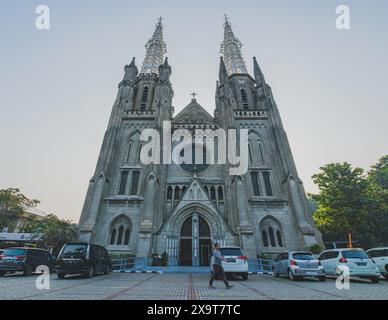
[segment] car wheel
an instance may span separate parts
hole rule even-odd
[[[248,273],[244,273],[241,275],[243,280],[246,281],[248,280]]]
[[[296,281],[297,280],[295,275],[293,274],[291,270],[288,270],[288,276],[289,280],[294,281]]]
[[[93,266],[92,265],[89,269],[89,270],[86,275],[87,278],[93,277],[95,274],[95,267]]]
[[[372,277],[374,278],[370,278],[370,281],[373,283],[379,283],[380,279],[380,277]]]
[[[64,279],[66,275],[67,274],[62,273],[58,273],[57,275],[58,279]]]
[[[0,272],[0,277],[5,275],[7,273],[5,272]]]
[[[384,278],[388,280],[388,274],[384,274],[386,275],[383,275]]]
[[[318,279],[320,282],[325,282],[326,281],[326,277],[324,276],[319,276]]]
[[[278,272],[277,272],[275,268],[272,268],[272,273],[273,277],[279,277],[280,276]]]

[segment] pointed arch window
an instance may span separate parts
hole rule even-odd
[[[262,230],[262,239],[264,247],[268,247],[269,245],[268,239],[268,235],[266,231],[267,230]]]
[[[274,237],[274,232],[272,227],[269,227],[268,231],[269,235],[270,242],[272,247],[276,247],[275,236]]]
[[[125,193],[126,187],[128,176],[128,171],[122,171],[121,173],[121,177],[119,191],[119,195],[124,195]]]
[[[144,87],[142,95],[142,102],[145,103],[148,101],[148,97],[149,89],[148,87]]]
[[[207,195],[209,196],[209,190],[207,186],[205,186],[204,189]]]
[[[211,200],[216,200],[216,195],[215,188],[213,185],[210,189],[210,194]]]
[[[251,177],[252,184],[253,190],[254,197],[255,196],[259,196],[261,195],[258,177],[258,172],[254,172],[256,171],[250,173]]]
[[[175,200],[179,200],[180,198],[180,190],[178,186],[176,186],[175,189],[174,194],[175,192],[175,198],[174,196]]]
[[[218,188],[218,200],[223,201],[223,197],[224,199],[223,194],[223,189],[220,185]]]
[[[124,245],[128,245],[129,243],[130,234],[130,230],[128,227],[125,232],[124,239]]]
[[[110,236],[108,240],[109,245],[129,245],[131,230],[132,225],[131,220],[126,216],[122,215],[114,219],[114,220],[111,227]]]
[[[115,244],[116,236],[116,230],[117,229],[113,228],[111,233],[110,244],[110,245],[114,245]]]
[[[273,193],[270,178],[270,173],[268,172],[263,172],[264,186],[265,184],[266,194],[268,196],[273,196]]]
[[[138,186],[140,173],[139,171],[133,171],[132,176],[132,180],[131,195],[137,195],[138,190]]]
[[[278,230],[276,233],[278,245],[281,247],[283,247],[283,242],[281,234],[282,233]]]
[[[172,200],[172,197],[173,191],[171,186],[169,186],[167,190],[167,198],[168,200]]]
[[[117,245],[121,245],[122,244],[124,229],[125,228],[121,225],[120,225],[118,234]]]
[[[241,96],[242,102],[246,102],[245,103],[247,102],[247,98],[246,91],[243,89],[241,89],[240,93],[241,91]]]

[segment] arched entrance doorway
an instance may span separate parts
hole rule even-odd
[[[208,223],[197,213],[193,213],[182,225],[180,237],[180,256],[179,260],[181,265],[186,266],[209,266],[210,262],[211,248],[211,240],[210,229]]]

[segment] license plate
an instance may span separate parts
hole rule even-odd
[[[227,262],[236,262],[236,259],[226,259]]]
[[[356,263],[358,267],[359,266],[367,266],[367,263],[361,262],[360,263]]]
[[[307,275],[315,275],[315,272],[306,272]]]

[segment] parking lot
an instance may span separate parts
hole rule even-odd
[[[15,299],[38,300],[55,299],[96,300],[146,300],[150,299],[173,300],[206,300],[210,299],[221,300],[235,299],[242,300],[272,300],[295,299],[309,300],[314,299],[324,300],[353,299],[375,299],[388,300],[388,281],[384,280],[377,284],[373,284],[368,281],[358,280],[352,280],[348,290],[337,290],[334,279],[329,279],[325,282],[319,282],[313,279],[308,279],[292,282],[285,278],[274,278],[269,275],[250,275],[249,281],[232,280],[233,288],[226,290],[220,280],[215,282],[216,289],[208,289],[208,275],[198,273],[169,273],[157,274],[147,273],[143,274],[111,273],[107,275],[97,276],[89,279],[78,277],[70,277],[63,280],[58,280],[56,274],[50,275],[50,289],[37,289],[35,285],[37,275],[26,276],[16,275],[9,275],[0,278],[0,299]]]

